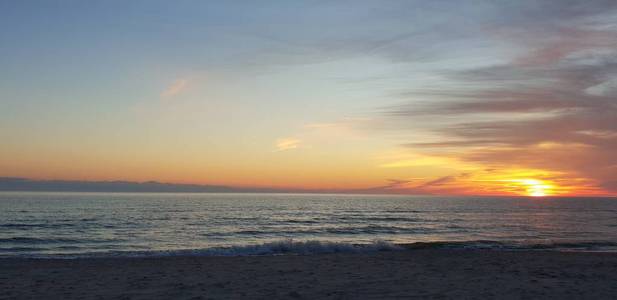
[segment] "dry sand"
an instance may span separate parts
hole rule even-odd
[[[65,260],[51,259],[0,259],[0,299],[227,299],[236,298],[269,299],[352,299],[441,298],[474,299],[482,298],[519,299],[617,299],[617,254],[601,253],[516,252],[478,250],[433,250],[408,251],[355,254],[337,254],[231,257],[98,258]]]

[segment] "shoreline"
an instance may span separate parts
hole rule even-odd
[[[617,293],[617,253],[539,251],[519,251],[419,249],[415,250],[362,253],[341,253],[297,255],[234,256],[101,257],[66,259],[22,258],[0,258],[0,299],[99,299],[103,298],[138,299],[226,299],[230,298],[285,299],[385,299],[418,297],[423,298],[479,298],[610,299]]]

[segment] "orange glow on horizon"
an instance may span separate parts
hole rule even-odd
[[[315,148],[308,144],[284,151],[274,151],[270,148],[264,150],[261,155],[245,156],[229,152],[227,156],[217,153],[186,152],[186,156],[166,156],[157,152],[145,152],[140,156],[130,157],[124,156],[106,157],[99,153],[78,152],[73,155],[57,155],[43,160],[34,153],[21,155],[16,150],[5,157],[16,157],[12,161],[0,162],[1,176],[20,177],[43,180],[115,181],[120,180],[140,182],[153,181],[183,184],[222,185],[233,187],[262,188],[284,191],[404,194],[503,196],[529,196],[533,197],[556,196],[615,196],[600,188],[596,180],[578,174],[540,169],[494,165],[487,166],[459,159],[451,155],[427,155],[404,152],[394,152],[368,159],[364,159],[370,151],[361,152],[351,149],[334,153]]]

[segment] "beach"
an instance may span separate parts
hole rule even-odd
[[[617,293],[617,253],[535,251],[457,250],[422,249],[365,253],[341,253],[301,255],[239,256],[217,257],[213,256],[121,257],[62,259],[6,258],[0,260],[0,299],[229,299],[236,298],[259,299],[399,299],[403,298],[466,299],[476,298],[523,299],[535,298],[550,299],[613,299]]]

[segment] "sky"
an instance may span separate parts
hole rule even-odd
[[[522,0],[513,1],[358,1],[0,1],[0,177],[26,177],[39,180],[146,181],[298,190],[469,195],[617,195],[617,1]]]

